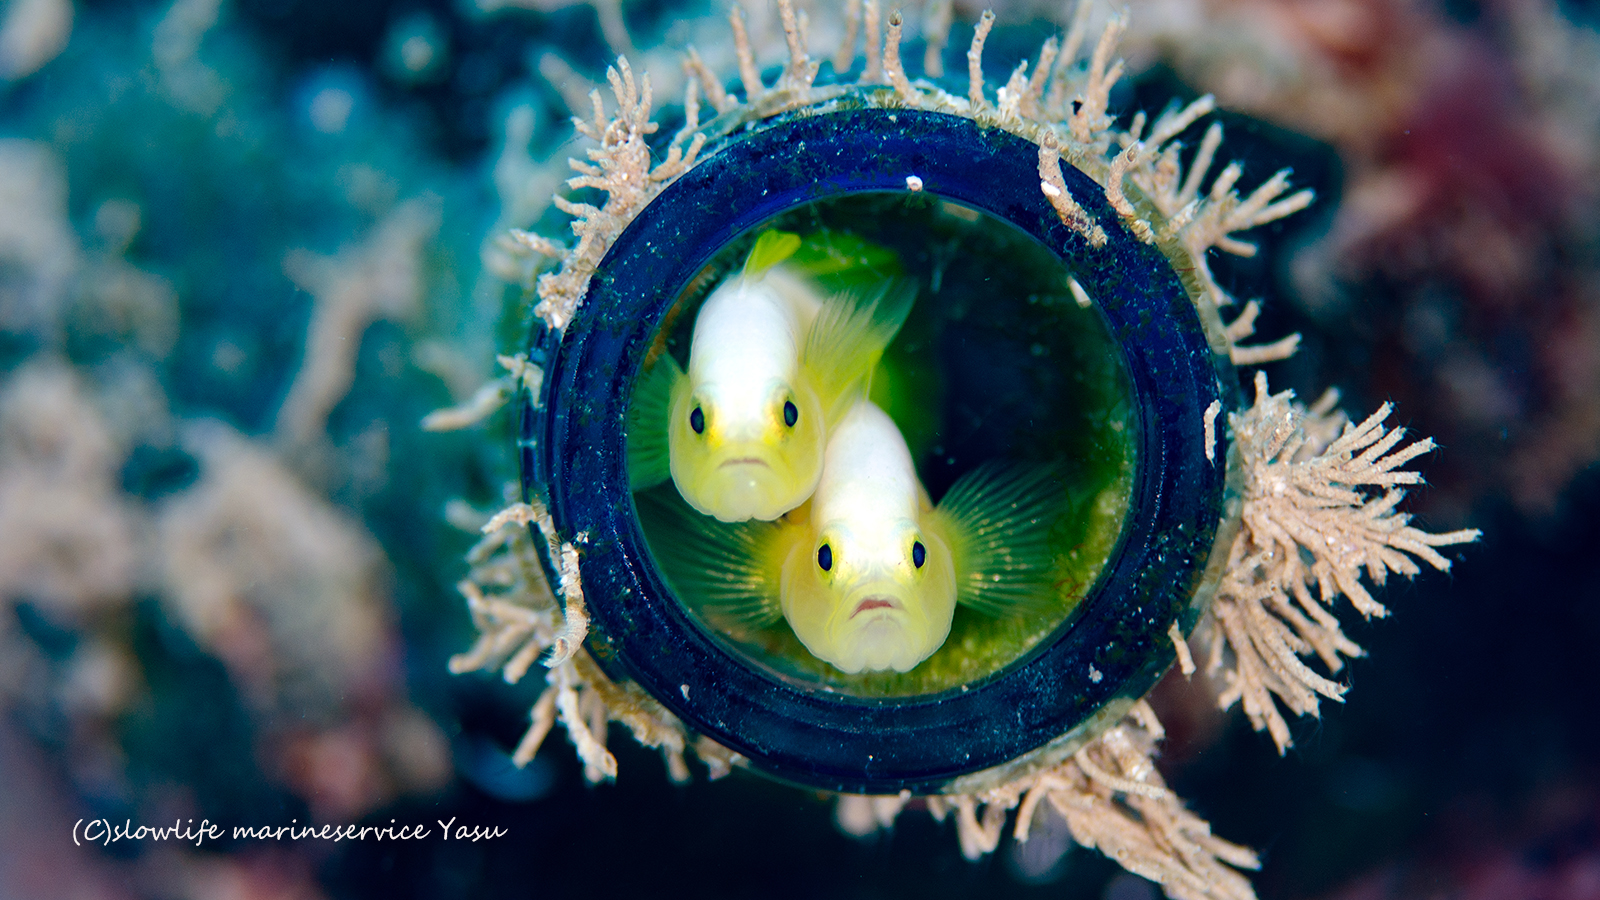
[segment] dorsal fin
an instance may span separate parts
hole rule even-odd
[[[883,280],[867,291],[833,294],[826,299],[808,335],[801,357],[802,366],[810,373],[829,422],[835,422],[859,396],[865,396],[870,388],[870,377],[885,349],[903,325],[916,296],[916,284],[904,279]]]
[[[797,234],[776,230],[769,230],[759,235],[747,258],[741,275],[746,278],[757,278],[772,267],[789,259],[801,245],[801,238]]]

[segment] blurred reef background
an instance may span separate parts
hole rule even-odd
[[[675,97],[679,54],[691,42],[719,73],[734,74],[723,7],[678,0],[416,0],[412,2],[9,0],[0,4],[0,898],[324,898],[577,895],[1154,898],[1155,888],[1047,829],[976,864],[960,859],[951,825],[906,815],[890,834],[856,842],[836,825],[827,799],[742,774],[673,787],[656,755],[619,741],[619,781],[588,789],[570,747],[554,739],[525,770],[508,762],[538,685],[448,675],[445,663],[474,637],[455,585],[465,551],[514,472],[504,417],[462,432],[422,431],[428,412],[468,401],[528,327],[518,259],[499,238],[507,227],[561,226],[548,201],[582,147],[567,120],[619,50]],[[1388,587],[1393,617],[1352,631],[1372,655],[1351,667],[1349,703],[1297,726],[1288,758],[1178,677],[1158,687],[1168,780],[1225,837],[1263,850],[1262,898],[1600,898],[1600,669],[1600,120],[1600,9],[1528,0],[1133,0],[1123,50],[1134,75],[1119,92],[1123,113],[1215,92],[1248,188],[1285,164],[1320,195],[1316,207],[1267,233],[1260,257],[1215,264],[1232,294],[1265,299],[1263,334],[1304,333],[1301,353],[1267,371],[1308,400],[1335,384],[1358,419],[1391,398],[1413,431],[1440,441],[1407,503],[1430,528],[1482,527],[1451,573]],[[124,843],[75,847],[73,822],[100,817],[153,825],[192,818],[232,825],[461,823],[507,830],[495,841]],[[1002,2],[988,57],[999,78],[1072,14],[1058,3]],[[747,6],[757,44],[777,40],[775,7]],[[955,3],[954,64],[982,7]],[[834,12],[807,3],[818,36]]]

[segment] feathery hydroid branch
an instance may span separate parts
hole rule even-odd
[[[518,683],[541,656],[546,656],[547,685],[530,712],[531,724],[512,756],[517,766],[530,762],[558,718],[568,732],[591,782],[616,777],[616,758],[604,747],[608,722],[621,722],[642,745],[661,749],[672,779],[685,782],[690,776],[683,754],[691,748],[715,771],[726,768],[733,754],[704,739],[692,745],[682,723],[634,684],[614,684],[597,667],[581,644],[588,628],[577,570],[578,549],[571,543],[560,541],[542,503],[510,505],[478,528],[484,536],[469,552],[470,573],[458,586],[481,636],[470,650],[451,659],[450,668],[453,673],[499,670],[508,683]],[[537,527],[557,565],[558,588],[565,602],[559,605],[538,560],[529,525]],[[473,517],[464,511],[457,514],[463,525]]]
[[[558,195],[554,201],[556,206],[573,217],[572,230],[578,241],[563,258],[558,271],[540,276],[536,287],[540,301],[535,311],[553,330],[563,330],[581,301],[589,279],[616,237],[665,185],[692,166],[706,138],[698,130],[698,78],[689,81],[685,100],[686,124],[670,145],[667,158],[652,168],[650,149],[644,139],[659,127],[650,117],[652,99],[648,76],[639,84],[625,58],[619,57],[616,66],[607,71],[607,80],[618,105],[617,116],[607,119],[599,90],[592,92],[593,120],[573,119],[577,132],[599,144],[587,151],[588,164],[574,159],[570,163],[579,174],[566,182],[570,188],[595,188],[608,194],[603,206],[572,202]]]
[[[1250,850],[1212,836],[1208,823],[1186,810],[1180,798],[1167,787],[1153,763],[1155,746],[1165,734],[1154,712],[1142,699],[1119,722],[1085,744],[1062,763],[979,793],[927,797],[928,810],[939,820],[954,812],[960,846],[965,856],[973,860],[996,850],[1009,820],[1016,840],[1026,842],[1041,804],[1064,820],[1075,842],[1099,850],[1128,870],[1156,882],[1175,900],[1255,900],[1249,880],[1237,870],[1259,868],[1259,860]],[[892,824],[908,797],[844,797],[840,798],[839,818],[860,835]]]
[[[1387,403],[1357,426],[1332,409],[1332,398],[1309,409],[1293,402],[1293,392],[1269,393],[1265,374],[1257,373],[1253,406],[1229,417],[1245,478],[1242,527],[1230,548],[1227,568],[1211,609],[1209,672],[1220,673],[1225,686],[1218,699],[1223,709],[1240,702],[1256,730],[1268,730],[1281,754],[1292,742],[1278,703],[1299,715],[1317,715],[1321,697],[1340,701],[1346,688],[1312,671],[1300,658],[1316,655],[1332,674],[1342,670],[1343,658],[1363,655],[1361,648],[1345,636],[1330,607],[1343,594],[1364,617],[1383,616],[1387,612],[1362,583],[1361,574],[1380,587],[1391,572],[1411,577],[1420,571],[1419,560],[1443,572],[1451,565],[1435,548],[1475,541],[1480,533],[1473,528],[1432,535],[1411,525],[1408,515],[1394,511],[1404,493],[1397,486],[1422,483],[1421,475],[1399,467],[1434,448],[1431,438],[1400,446],[1405,430],[1383,426],[1393,407]]]

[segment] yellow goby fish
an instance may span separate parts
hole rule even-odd
[[[670,477],[690,506],[721,521],[773,520],[804,502],[816,488],[829,428],[867,388],[870,373],[908,314],[914,292],[902,282],[879,280],[876,288],[862,293],[824,294],[797,269],[784,263],[802,245],[799,235],[771,230],[758,238],[742,270],[713,291],[696,315],[686,373],[665,353],[637,387],[628,425],[630,484],[637,491]]]
[[[910,670],[944,645],[957,603],[993,617],[1034,611],[1053,601],[1051,531],[1062,507],[1063,491],[1050,467],[1000,463],[982,466],[959,479],[936,508],[930,505],[898,427],[879,407],[862,399],[844,416],[828,439],[822,476],[810,502],[776,522],[722,525],[651,495],[642,499],[641,514],[651,521],[652,548],[682,600],[714,625],[738,629],[767,626],[784,617],[809,653],[847,673]]]
[[[879,407],[865,401],[856,404],[829,437],[825,468],[809,509],[808,521],[798,523],[781,570],[780,606],[795,634],[813,655],[848,673],[891,669],[904,673],[933,653],[948,637],[956,599],[955,571],[949,546],[916,475],[910,454],[897,427]]]

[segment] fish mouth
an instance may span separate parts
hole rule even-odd
[[[901,604],[895,598],[885,595],[871,595],[860,601],[856,606],[850,617],[852,619],[861,614],[876,609],[901,609]]]
[[[734,466],[739,466],[752,465],[770,469],[771,467],[767,461],[756,457],[740,457],[728,459],[720,463],[718,469]]]

